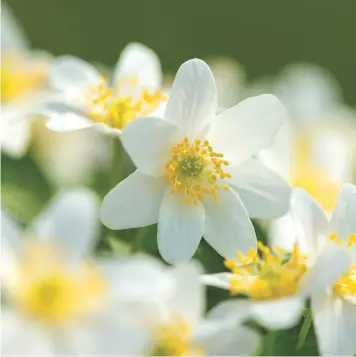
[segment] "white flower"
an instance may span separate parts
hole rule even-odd
[[[199,279],[199,267],[191,263],[186,265],[182,265],[173,269],[162,266],[156,277],[156,287],[146,296],[146,304],[141,304],[141,326],[147,336],[148,344],[143,352],[146,355],[169,356],[244,355],[250,354],[256,350],[259,340],[257,333],[241,325],[249,316],[249,311],[243,303],[236,307],[234,315],[226,314],[226,302],[216,306],[208,314],[207,319],[203,318],[205,307],[205,290]]]
[[[123,145],[137,167],[137,171],[118,184],[104,199],[101,211],[102,222],[111,229],[122,229],[150,225],[158,222],[158,247],[163,258],[170,263],[186,262],[193,256],[202,236],[223,256],[232,257],[237,250],[247,251],[256,245],[256,237],[249,216],[269,218],[280,216],[288,210],[290,189],[284,180],[250,157],[271,142],[283,123],[284,115],[283,107],[274,96],[264,95],[246,100],[216,116],[216,89],[213,75],[205,62],[195,59],[183,64],[177,73],[163,118],[149,117],[136,120],[127,126],[121,137]]]
[[[202,280],[207,284],[227,289],[236,294],[244,294],[249,298],[253,316],[263,325],[271,329],[288,328],[294,325],[299,319],[306,297],[311,296],[313,302],[316,296],[320,300],[320,293],[335,283],[341,285],[337,282],[340,277],[349,269],[351,250],[345,248],[349,239],[349,246],[355,241],[356,236],[351,234],[353,228],[349,225],[355,223],[355,208],[354,203],[348,202],[350,194],[351,187],[345,186],[344,190],[340,197],[339,208],[335,212],[329,226],[326,215],[314,200],[303,189],[296,189],[292,195],[291,210],[299,228],[299,235],[290,254],[279,247],[273,247],[272,251],[261,243],[258,244],[261,252],[261,258],[256,251],[251,251],[246,255],[237,252],[237,260],[226,261],[226,265],[232,272],[204,276]],[[341,244],[339,238],[344,240],[346,244]],[[331,235],[329,241],[328,236],[332,232],[336,232]],[[331,341],[330,335],[327,341]],[[285,231],[286,237],[289,232]]]
[[[150,262],[133,262],[89,259],[96,243],[98,224],[98,200],[91,192],[83,189],[63,192],[35,220],[21,238],[21,229],[5,215],[2,215],[2,288],[7,302],[2,308],[2,351],[7,355],[117,355],[136,355],[147,343],[142,332],[135,328],[132,314],[125,303],[139,302],[150,290],[151,286],[146,277],[156,267]]]
[[[2,6],[1,43],[1,115],[1,145],[3,150],[9,155],[16,157],[22,156],[26,151],[30,137],[30,123],[27,118],[36,112],[43,100],[48,100],[54,96],[46,89],[48,68],[51,57],[47,52],[30,50],[23,32],[17,20],[5,5]]]
[[[65,96],[63,103],[53,106],[49,105],[45,112],[51,117],[46,126],[52,130],[62,132],[82,129],[95,126],[110,133],[119,134],[126,125],[137,117],[147,115],[159,109],[161,105],[165,100],[165,95],[160,91],[161,83],[161,70],[158,57],[152,50],[139,43],[130,43],[122,52],[115,68],[112,79],[108,80],[94,67],[83,60],[70,56],[59,57],[52,65],[50,72],[50,85]]]

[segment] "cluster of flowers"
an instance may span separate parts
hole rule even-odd
[[[17,157],[26,151],[31,118],[45,117],[47,130],[62,132],[96,129],[106,139],[121,143],[137,169],[113,188],[101,202],[93,192],[84,188],[62,191],[34,221],[22,231],[6,212],[2,213],[2,291],[4,295],[2,343],[5,354],[90,355],[235,355],[256,353],[260,342],[258,330],[245,323],[251,320],[270,330],[290,328],[298,323],[308,299],[320,352],[329,355],[354,355],[356,351],[356,187],[351,182],[351,146],[327,129],[319,130],[309,122],[321,114],[314,107],[308,111],[308,102],[314,94],[306,91],[304,100],[298,107],[307,109],[297,115],[305,119],[296,124],[288,118],[284,105],[273,94],[261,94],[244,100],[223,111],[217,96],[217,81],[207,63],[198,59],[189,60],[181,65],[170,88],[162,88],[162,77],[159,60],[152,50],[140,44],[129,44],[122,52],[112,76],[78,58],[67,56],[56,58],[41,55],[27,48],[7,10],[3,8],[2,61],[2,149]],[[114,257],[93,254],[98,242],[99,215],[102,223],[113,231],[157,224],[158,249],[163,259],[174,268],[146,255]],[[190,262],[202,237],[223,257],[228,272],[206,275],[198,263]],[[219,304],[205,314],[205,285],[229,290],[234,298]],[[270,220],[270,245],[258,241],[251,218]],[[262,84],[255,84],[249,91],[259,92]],[[334,102],[327,94],[319,101]]]

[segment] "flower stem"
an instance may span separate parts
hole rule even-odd
[[[146,233],[146,227],[139,227],[141,228],[137,228],[137,231],[135,236],[132,242],[131,247],[131,253],[133,254],[139,251],[140,250],[142,241]]]
[[[112,186],[116,186],[121,179],[122,179],[124,166],[124,161],[125,157],[124,154],[124,149],[119,138],[114,137],[112,141],[112,163],[110,171],[110,183]]]
[[[306,339],[312,323],[312,316],[311,311],[309,308],[306,315],[300,332],[298,342],[296,348],[297,350],[303,347],[305,343]]]
[[[264,348],[264,355],[267,356],[275,356],[274,349],[276,338],[276,331],[272,330],[270,330],[265,338],[264,343],[265,347]]]

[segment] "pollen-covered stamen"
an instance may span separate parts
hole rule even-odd
[[[113,128],[122,130],[127,124],[136,118],[147,115],[153,112],[162,102],[166,100],[166,95],[159,91],[151,91],[145,88],[143,89],[139,87],[136,77],[131,77],[121,80],[118,84],[118,90],[114,90],[108,86],[107,81],[103,78],[99,85],[87,89],[85,104],[92,119],[98,122],[103,123]],[[123,93],[118,96],[117,93]]]
[[[168,183],[172,188],[172,193],[180,193],[184,195],[186,204],[197,203],[203,199],[205,195],[212,195],[217,203],[219,202],[218,193],[219,189],[229,190],[228,186],[218,181],[231,178],[231,174],[225,172],[223,168],[230,163],[223,159],[224,154],[215,152],[210,144],[207,140],[203,141],[197,139],[192,142],[186,137],[183,141],[179,143],[171,149],[172,156],[170,161],[166,164],[166,178]]]
[[[278,247],[274,248],[273,254],[268,247],[258,241],[258,250],[250,250],[246,256],[240,252],[237,253],[237,260],[229,260],[225,261],[225,266],[231,270],[233,275],[230,281],[230,291],[234,294],[243,294],[254,300],[270,300],[293,295],[297,293],[299,286],[299,282],[301,278],[307,270],[306,260],[307,256],[301,254],[296,244],[291,254],[286,255],[284,250]]]

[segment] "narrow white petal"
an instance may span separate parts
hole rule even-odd
[[[297,243],[301,242],[301,244],[308,247],[308,253],[315,257],[326,243],[326,237],[328,222],[326,215],[318,203],[303,189],[294,189],[291,200],[291,213],[295,221],[298,228],[297,239]]]
[[[86,256],[91,253],[96,242],[99,225],[98,219],[99,203],[97,196],[92,192],[83,188],[79,188],[61,192],[58,194],[44,211],[35,219],[30,228],[29,232],[34,234],[37,239],[47,242],[55,243],[68,248],[65,252],[75,257],[81,257]]]
[[[164,119],[151,117],[144,117],[131,122],[125,129],[121,137],[122,142],[126,150],[138,169],[143,173],[155,177],[162,177],[167,163],[170,159],[172,147],[179,142],[178,132],[178,128],[173,124]]]
[[[208,139],[215,151],[223,153],[227,160],[232,164],[236,165],[243,162],[264,148],[271,144],[284,122],[286,116],[284,108],[278,99],[272,95],[265,94],[244,100],[238,104],[222,113],[211,122],[211,127],[208,135]]]
[[[79,95],[90,86],[97,85],[101,80],[100,73],[91,65],[85,61],[75,57],[67,55],[57,58],[52,64],[49,75],[49,81],[52,87],[58,90],[74,95]]]
[[[232,174],[232,178],[230,180],[230,184],[237,192],[248,212],[250,217],[268,219],[276,218],[287,212],[289,208],[289,204],[291,189],[288,183],[279,175],[256,160],[252,159],[240,165],[236,166],[227,167],[226,171]]]
[[[235,258],[237,251],[241,251],[247,253],[248,250],[256,248],[256,237],[254,229],[245,207],[236,193],[232,189],[227,192],[223,190],[219,191],[219,204],[213,198],[207,197],[204,201],[204,205],[206,212],[206,223],[204,231],[204,237],[211,246],[221,255],[226,258]]]
[[[133,77],[137,78],[138,84],[141,87],[156,90],[160,88],[162,79],[161,67],[159,59],[155,52],[143,44],[137,43],[129,43],[123,50],[116,65],[113,78],[113,82],[114,87],[117,86],[118,82],[123,79]]]
[[[163,179],[156,179],[145,175],[136,170],[135,172],[122,181],[107,194],[104,199],[101,208],[101,220],[103,224],[111,229],[123,229],[146,226],[158,222],[158,214],[166,184]]]
[[[339,298],[321,293],[313,295],[311,299],[311,304],[313,316],[313,320],[319,348],[321,355],[340,356],[354,356],[356,349],[356,306],[346,301]]]
[[[305,302],[302,297],[291,297],[275,300],[256,302],[252,302],[252,314],[261,325],[267,328],[272,329],[283,329],[290,328],[297,324],[301,317],[301,315]]]
[[[175,267],[172,272],[175,285],[172,294],[172,296],[169,302],[173,312],[177,314],[186,321],[194,325],[200,321],[205,311],[205,286],[200,282],[199,277],[202,270],[202,267],[196,263],[190,263]]]
[[[174,81],[172,87],[166,109],[165,118],[179,126],[184,136],[196,137],[206,124],[214,118],[217,108],[217,97],[214,77],[209,67],[204,61],[197,59],[192,59],[182,64],[177,73]]]
[[[356,234],[356,186],[351,184],[343,184],[340,195],[338,201],[337,206],[334,212],[330,221],[329,228],[329,233],[337,233],[338,237],[346,241],[351,234]]]
[[[217,273],[215,274],[206,274],[201,276],[201,282],[207,285],[216,287],[228,290],[230,287],[230,278],[234,275],[230,273]]]
[[[201,239],[203,232],[205,217],[204,209],[201,203],[197,205],[187,205],[182,195],[172,193],[170,187],[166,191],[160,208],[158,226],[158,248],[164,260],[172,264],[177,264],[189,261],[195,253]]]

